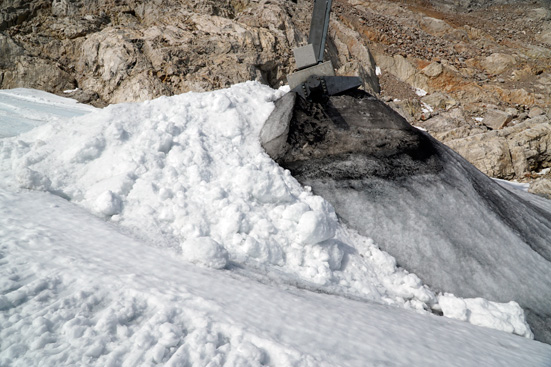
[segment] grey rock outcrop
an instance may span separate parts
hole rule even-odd
[[[496,131],[484,132],[454,139],[445,140],[446,144],[459,153],[483,172],[492,177],[507,179],[512,179],[516,177],[524,177],[531,172],[536,172],[551,166],[551,152],[549,148],[551,144],[551,123],[544,117],[531,119],[515,125]]]
[[[311,4],[306,3],[299,7],[292,2],[280,0],[270,2],[244,1],[192,1],[162,0],[154,2],[99,0],[57,0],[48,2],[36,1],[15,1],[18,7],[2,5],[3,13],[15,17],[23,10],[31,15],[8,23],[0,41],[7,50],[0,58],[1,88],[26,87],[38,88],[58,93],[78,87],[81,92],[72,95],[87,100],[97,97],[96,104],[138,101],[190,91],[203,91],[221,88],[248,80],[258,80],[277,88],[286,82],[286,75],[293,70],[292,48],[305,42]],[[379,88],[373,60],[365,44],[335,18],[335,30],[331,35],[331,57],[341,73],[362,76],[367,89],[376,93]]]
[[[513,116],[508,113],[507,112],[495,109],[489,109],[485,114],[482,123],[493,130],[498,130],[504,128],[508,123],[512,121]]]

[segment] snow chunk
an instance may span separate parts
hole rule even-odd
[[[50,189],[51,183],[50,179],[42,174],[27,167],[23,167],[16,171],[16,178],[18,183],[21,188],[32,189],[47,191]]]
[[[182,243],[181,247],[184,258],[189,261],[196,264],[217,269],[222,269],[227,265],[228,257],[227,251],[216,241],[209,237],[200,237],[189,239]]]
[[[95,201],[95,211],[106,216],[112,216],[120,213],[122,209],[122,202],[119,196],[109,190],[102,193],[104,194],[99,195]]]
[[[298,230],[301,241],[312,244],[318,243],[334,237],[336,228],[336,223],[328,218],[324,213],[313,211],[309,211],[302,214],[298,224]]]
[[[482,298],[462,299],[456,297],[452,294],[444,294],[438,296],[438,302],[445,317],[466,321],[472,324],[500,330],[533,339],[533,334],[525,320],[524,312],[517,302],[512,301],[508,303],[499,303],[488,301]]]

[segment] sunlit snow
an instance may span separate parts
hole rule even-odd
[[[0,156],[0,253],[0,365],[29,366],[40,360],[49,365],[88,364],[101,366],[166,365],[250,365],[363,366],[372,364],[419,365],[525,365],[542,366],[551,359],[551,347],[490,328],[532,337],[517,303],[497,304],[481,299],[460,299],[448,294],[436,295],[416,277],[397,267],[394,258],[379,250],[374,242],[340,225],[330,204],[303,187],[264,153],[258,141],[259,130],[273,108],[273,102],[285,92],[250,82],[215,92],[165,97],[142,103],[113,105],[100,110],[67,99],[32,90],[0,91]],[[432,315],[431,308],[453,318],[488,327],[482,328]]]

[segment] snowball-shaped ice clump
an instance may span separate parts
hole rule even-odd
[[[96,198],[95,203],[95,211],[106,216],[112,216],[120,213],[122,209],[122,202],[119,196],[108,190],[103,193]]]
[[[308,211],[301,215],[298,225],[298,231],[301,241],[312,244],[318,243],[334,237],[336,229],[337,223],[322,212],[316,211]]]
[[[183,257],[188,261],[198,265],[218,269],[222,269],[227,265],[228,257],[227,251],[216,241],[209,237],[198,237],[189,239],[182,243],[181,248]]]

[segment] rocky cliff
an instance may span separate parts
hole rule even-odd
[[[334,0],[327,54],[341,74],[362,76],[365,90],[378,95],[415,125],[425,129],[460,153],[485,173],[493,177],[531,181],[533,190],[549,195],[551,191],[550,115],[551,99],[551,12],[548,1],[467,0],[458,1],[438,0]],[[143,100],[190,91],[210,90],[251,79],[260,80],[275,87],[286,83],[286,75],[293,70],[292,48],[306,42],[312,3],[308,0],[226,0],[222,1],[174,0],[139,1],[135,0],[5,0],[0,3],[0,88],[32,87],[70,96],[95,105]]]
[[[44,89],[58,93],[68,89],[80,88],[75,98],[96,104],[141,101],[163,95],[169,95],[190,91],[202,91],[226,87],[233,84],[252,79],[276,86],[286,83],[286,75],[293,70],[292,48],[305,42],[311,6],[285,1],[189,1],[167,0],[149,2],[137,1],[84,1],[54,0],[53,2],[37,1],[2,2],[2,32],[0,44],[3,51],[0,60],[2,89],[23,86]],[[340,72],[354,74],[360,69],[369,84],[375,72],[371,55],[359,36],[336,20],[332,36],[334,49],[331,56]],[[366,85],[369,90],[377,91],[378,84]]]

